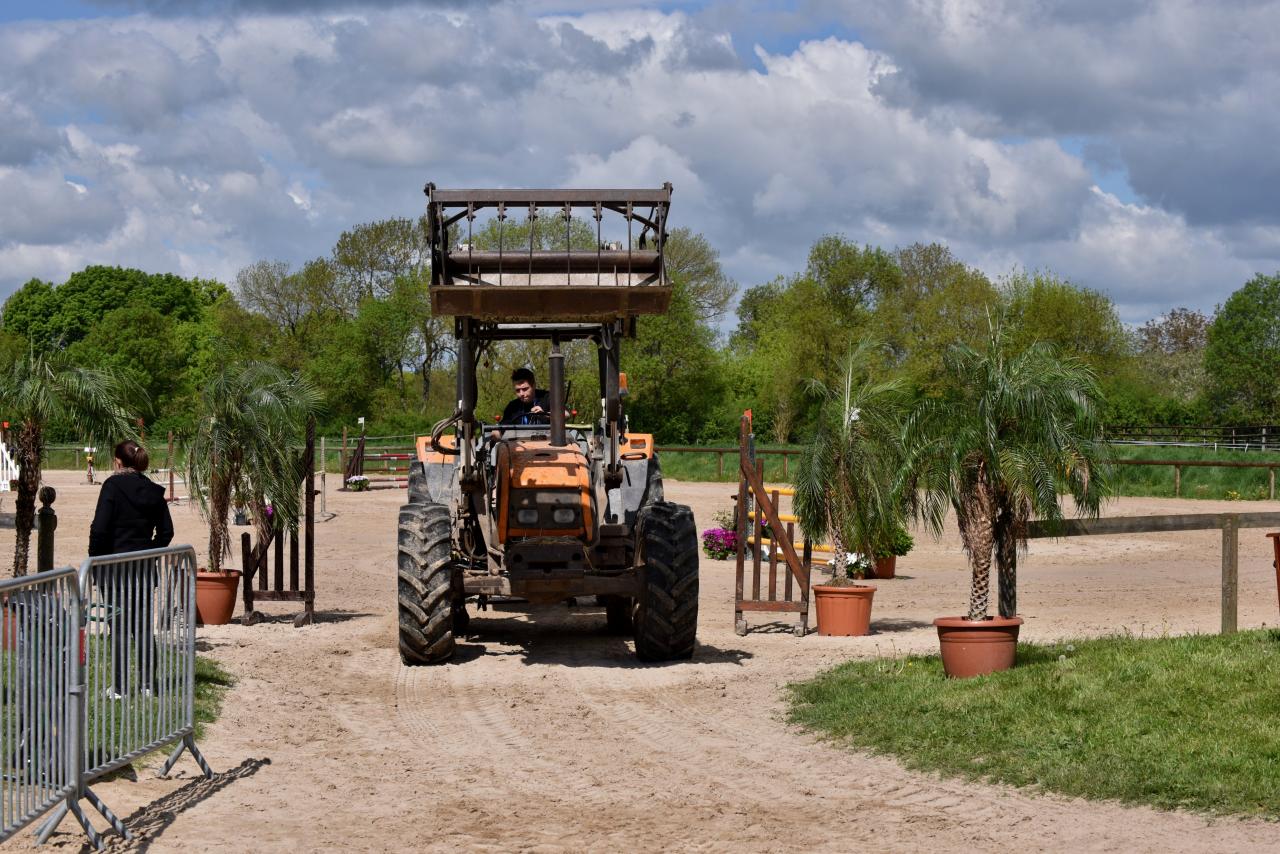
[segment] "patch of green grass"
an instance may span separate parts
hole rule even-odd
[[[1181,478],[1181,498],[1191,498],[1249,500],[1266,500],[1269,495],[1268,469],[1262,468],[1231,468],[1183,467]],[[1112,448],[1116,460],[1144,459],[1149,460],[1180,460],[1214,462],[1280,463],[1280,454],[1224,450],[1216,451],[1211,448],[1187,448],[1119,445]],[[1113,472],[1112,485],[1117,495],[1168,497],[1175,496],[1173,466],[1142,466],[1116,465]]]
[[[223,700],[227,691],[235,682],[234,678],[213,660],[202,656],[197,656],[195,674],[195,700],[194,704],[195,718],[195,736],[200,739],[203,735],[205,725],[215,722],[220,713]]]
[[[1165,808],[1280,818],[1280,634],[1269,629],[1226,636],[1200,635],[1146,639],[1116,637],[1043,646],[1021,645],[1014,670],[967,680],[945,680],[938,656],[851,662],[791,687],[792,720],[850,746],[898,757],[907,767],[974,779],[1041,788],[1069,795]]]
[[[664,477],[682,481],[715,482],[737,483],[739,456],[736,444],[726,442],[715,447],[732,448],[723,453],[722,472],[715,452],[658,452]],[[784,474],[784,455],[762,454],[757,457],[764,462],[766,482],[789,482],[799,457],[791,455]],[[798,449],[798,446],[782,445],[758,445],[758,449]]]

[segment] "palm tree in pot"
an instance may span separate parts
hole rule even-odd
[[[897,381],[878,382],[870,378],[870,365],[880,347],[875,343],[862,343],[847,354],[841,365],[839,385],[828,386],[814,379],[809,388],[821,400],[814,437],[800,458],[795,479],[795,510],[805,536],[815,541],[830,540],[834,553],[831,585],[814,587],[818,603],[818,631],[824,634],[865,634],[868,630],[870,600],[875,587],[851,584],[850,577],[863,577],[865,573],[848,571],[869,568],[876,543],[889,541],[903,517],[903,504],[894,490],[894,476],[903,458],[901,431],[905,405],[904,387]],[[830,619],[838,613],[823,604],[827,597],[841,597],[852,608],[852,596],[865,597],[865,606],[859,606],[858,626],[832,630]],[[824,615],[830,615],[824,628]]]
[[[127,411],[128,401],[141,402],[142,392],[126,379],[110,371],[89,369],[71,365],[61,353],[45,354],[32,350],[15,360],[0,375],[0,408],[11,423],[11,448],[19,473],[16,486],[14,576],[22,576],[28,572],[30,536],[34,527],[36,499],[41,480],[47,434],[51,425],[71,428],[78,435],[93,441],[130,438],[134,433],[134,424]]]
[[[1019,351],[1012,349],[1001,322],[993,319],[982,350],[955,344],[945,358],[950,390],[941,398],[921,401],[908,419],[904,435],[906,459],[901,472],[902,491],[913,513],[938,536],[949,508],[954,510],[971,571],[969,606],[964,618],[939,618],[938,624],[947,665],[948,637],[944,630],[1000,631],[1008,639],[998,652],[985,636],[968,645],[992,653],[991,660],[975,664],[983,673],[1012,666],[1019,619],[1016,615],[1016,570],[1018,551],[1026,548],[1027,523],[1034,517],[1051,523],[1064,519],[1060,495],[1071,495],[1077,516],[1096,518],[1104,501],[1108,455],[1100,419],[1101,393],[1094,373],[1079,360],[1059,357],[1049,345],[1038,343]],[[999,574],[999,618],[989,618],[990,573],[993,557]]]
[[[308,421],[319,408],[319,395],[306,381],[277,367],[253,362],[239,365],[224,365],[210,378],[201,395],[195,424],[185,443],[187,475],[190,491],[209,525],[208,572],[225,576],[219,586],[230,590],[230,606],[234,605],[236,571],[223,572],[223,560],[232,553],[228,519],[232,505],[250,508],[259,542],[266,542],[276,526],[292,527],[300,516],[300,481],[299,450]],[[207,591],[220,583],[214,579],[207,579]],[[230,608],[217,607],[219,612],[230,618]],[[205,622],[217,622],[202,610]]]

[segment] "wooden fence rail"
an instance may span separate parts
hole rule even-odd
[[[1221,618],[1221,634],[1236,632],[1238,608],[1238,537],[1240,528],[1280,528],[1280,513],[1220,513],[1216,514],[1192,514],[1102,518],[1095,520],[1065,520],[1059,523],[1031,522],[1028,529],[1028,538],[1055,538],[1065,536],[1111,535],[1221,529],[1222,533],[1220,602]],[[1276,554],[1280,561],[1280,550]]]
[[[1151,460],[1116,460],[1112,462],[1117,465],[1144,466],[1168,466],[1174,468],[1174,487],[1175,497],[1181,497],[1181,476],[1183,468],[1247,468],[1268,470],[1268,496],[1270,500],[1275,500],[1275,473],[1280,463],[1233,461]]]

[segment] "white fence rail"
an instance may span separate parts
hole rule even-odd
[[[11,490],[11,482],[19,478],[20,470],[6,444],[0,440],[0,492],[6,492]]]

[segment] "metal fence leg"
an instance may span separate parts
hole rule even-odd
[[[74,815],[84,831],[91,845],[94,849],[99,851],[103,850],[104,846],[101,836],[96,831],[78,803],[74,800],[67,801],[70,812]]]
[[[212,779],[214,774],[196,745],[193,736],[188,735],[178,744],[165,763],[160,772],[161,777],[166,776],[180,757],[184,750],[188,750],[200,767],[206,779]]]
[[[48,839],[67,814],[69,810],[67,801],[65,801],[57,807],[47,820],[40,825],[36,830],[37,840],[37,845],[43,845]]]
[[[97,795],[90,788],[85,788],[84,796],[122,837],[130,841],[133,837],[121,819],[113,813]],[[74,804],[72,810],[77,808]]]

